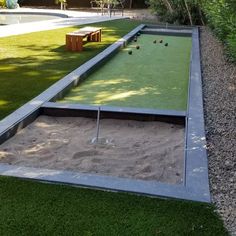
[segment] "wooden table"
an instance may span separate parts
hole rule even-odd
[[[86,36],[87,40],[87,42],[101,42],[101,32],[102,28],[94,27],[84,27],[79,30],[72,32],[66,34],[66,46],[67,50],[72,51],[82,51],[83,49],[83,40]]]

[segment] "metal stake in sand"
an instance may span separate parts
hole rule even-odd
[[[100,145],[114,145],[113,142],[113,140],[110,140],[104,137],[99,137],[100,125],[100,107],[98,107],[97,120],[96,132],[96,136],[91,140],[91,144]]]
[[[97,120],[96,133],[96,137],[92,139],[92,143],[96,143],[97,145],[99,137],[100,123],[100,105],[98,108],[97,116]]]

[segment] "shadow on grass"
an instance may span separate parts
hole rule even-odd
[[[4,103],[0,103],[0,120],[4,117],[20,106],[39,94],[51,85],[96,55],[138,25],[138,23],[125,20],[119,20],[115,21],[92,24],[95,26],[99,26],[103,28],[102,39],[101,43],[90,42],[86,44],[82,53],[68,52],[65,48],[65,33],[76,30],[81,27],[73,27],[27,34],[23,35],[0,38],[1,49],[4,53],[0,56],[0,101],[4,101]]]

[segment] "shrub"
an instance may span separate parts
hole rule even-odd
[[[6,0],[0,0],[0,7],[6,7]]]
[[[212,28],[215,33],[224,44],[226,47],[227,54],[231,60],[236,61],[236,0],[147,0],[147,2],[154,13],[157,14],[160,20],[165,22],[179,24],[188,24],[192,25],[197,24],[203,25],[205,21]]]
[[[163,21],[170,23],[181,24],[202,24],[204,19],[203,18],[201,10],[201,1],[197,0],[147,0],[147,3],[150,7],[152,11],[158,15],[160,20]]]
[[[213,30],[215,33],[224,44],[226,47],[227,53],[230,59],[231,59],[236,62],[236,1],[234,0],[209,0],[211,1],[206,1],[203,6],[204,11],[209,25]]]
[[[226,47],[228,55],[232,61],[236,62],[236,32],[234,31],[235,32],[231,34],[227,37],[226,42]]]

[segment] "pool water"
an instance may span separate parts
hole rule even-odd
[[[149,35],[145,35],[138,36],[138,41],[130,43],[127,47],[122,50],[92,74],[83,82],[77,87],[70,91],[61,102],[86,104],[95,105],[104,105],[128,107],[145,108],[171,110],[187,110],[188,89],[191,48],[192,42],[191,37],[177,37],[171,36]],[[164,43],[159,43],[162,39]],[[141,48],[136,49],[136,45]],[[168,42],[168,46],[164,45]],[[128,53],[132,50],[132,54]]]
[[[1,14],[0,12],[0,25],[8,25],[15,24],[26,23],[39,21],[52,20],[62,18],[59,16],[50,15],[34,14]]]

